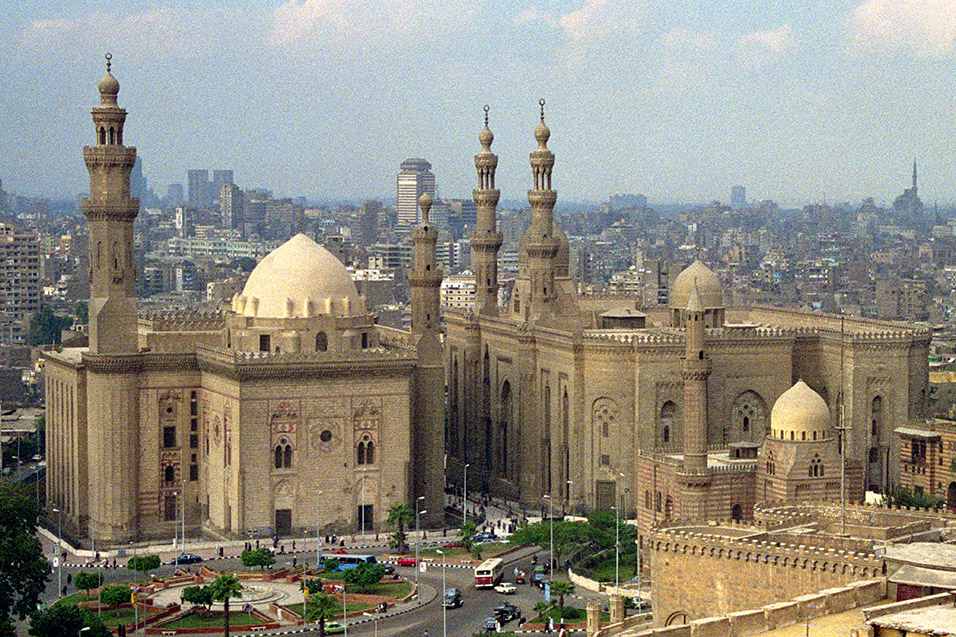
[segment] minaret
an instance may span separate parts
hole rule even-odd
[[[427,525],[437,524],[443,519],[444,503],[444,369],[440,336],[440,288],[443,276],[436,257],[437,230],[430,221],[431,196],[425,191],[418,201],[423,219],[414,234],[414,264],[408,275],[411,292],[412,319],[411,328],[411,341],[418,353],[418,364],[416,369],[414,408],[412,502],[419,496],[424,496],[424,501],[419,508],[428,512],[424,520]]]
[[[497,258],[503,239],[496,225],[496,209],[500,196],[500,191],[495,188],[495,173],[499,157],[490,150],[494,137],[488,126],[488,108],[487,104],[484,108],[485,116],[485,127],[478,136],[482,149],[475,157],[475,164],[478,175],[479,187],[472,192],[477,211],[476,229],[471,236],[472,259],[475,269],[476,313],[494,316],[498,316],[498,281]]]
[[[684,324],[685,328],[685,354],[682,364],[682,376],[684,384],[684,434],[683,465],[685,473],[705,473],[707,468],[707,383],[711,370],[711,361],[707,358],[705,348],[705,311],[702,306],[695,278],[694,287],[686,308]]]
[[[130,174],[135,161],[136,148],[123,146],[123,128],[127,112],[116,104],[120,85],[110,71],[111,55],[107,54],[107,72],[98,84],[101,102],[92,112],[97,145],[84,147],[84,160],[90,174],[90,197],[82,199],[82,209],[88,221],[90,274],[89,333],[90,352],[96,354],[136,352],[137,346],[135,295],[135,274],[133,260],[133,223],[139,209],[139,200],[130,196]]]
[[[539,146],[529,155],[534,179],[534,188],[528,191],[528,198],[532,211],[532,222],[526,249],[529,259],[530,293],[531,312],[533,316],[540,316],[550,309],[550,305],[555,296],[555,283],[554,260],[558,250],[558,242],[553,236],[553,209],[556,201],[557,193],[552,188],[552,173],[555,157],[546,145],[551,133],[544,121],[544,108],[545,102],[542,98],[539,102],[541,108],[540,121],[534,133]]]
[[[914,159],[913,166],[912,183],[912,187],[914,195],[917,193],[917,164],[916,159]]]

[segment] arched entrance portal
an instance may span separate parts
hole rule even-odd
[[[688,623],[688,619],[687,614],[683,611],[675,611],[668,616],[665,622],[665,626],[680,625]]]

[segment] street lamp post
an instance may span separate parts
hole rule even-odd
[[[138,607],[136,597],[136,593],[138,592],[134,587],[132,595],[132,602],[134,610],[134,634],[138,634]],[[136,547],[133,541],[131,539],[130,544],[132,548],[133,558],[135,558]],[[179,564],[177,559],[177,568]]]
[[[366,485],[367,467],[363,467],[362,472],[361,507],[360,505],[361,517],[361,534],[363,545],[365,540],[365,491]]]
[[[447,637],[447,620],[446,618],[447,610],[444,599],[446,587],[445,552],[441,549],[437,549],[437,552],[442,555],[442,610],[443,632],[443,637]]]
[[[464,493],[463,504],[463,526],[467,521],[468,492],[467,487],[467,473],[470,463],[466,463],[464,466],[464,485],[463,489]]]
[[[62,511],[59,509],[54,507],[52,511],[58,514],[57,549],[56,561],[57,565],[58,587],[57,592],[58,600],[62,595],[62,540],[61,536],[62,516]]]
[[[319,515],[319,505],[320,497],[324,491],[317,491],[316,518],[316,572],[317,574],[320,567],[321,559],[320,524]]]
[[[416,585],[416,593],[417,605],[421,606],[421,600],[419,584],[420,560],[420,550],[421,536],[419,524],[420,514],[423,513],[427,513],[427,511],[419,511],[419,503],[424,500],[424,496],[418,496],[415,501],[416,535],[416,557],[415,561]]]
[[[373,619],[374,631],[374,637],[378,637],[377,625],[378,618],[377,614],[365,612],[364,615]]]
[[[549,553],[548,573],[551,573],[551,578],[553,581],[554,555],[553,522],[553,499],[550,494],[546,494],[542,497],[549,500],[549,518],[550,530]]]
[[[619,506],[615,507],[615,535],[616,539],[615,544],[615,594],[619,594],[619,583],[620,539]]]

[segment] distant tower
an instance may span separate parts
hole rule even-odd
[[[738,185],[731,188],[731,206],[733,210],[738,211],[745,210],[747,205],[746,196],[746,187]]]
[[[912,188],[914,196],[918,193],[917,183],[917,163],[915,158],[913,164],[912,184]]]
[[[534,133],[539,146],[529,155],[534,179],[534,188],[528,191],[528,198],[532,211],[532,222],[526,250],[529,258],[530,292],[531,311],[533,316],[539,316],[549,310],[551,302],[555,297],[555,259],[559,246],[553,235],[553,209],[556,202],[557,193],[552,188],[552,172],[555,159],[554,154],[546,147],[551,133],[544,121],[544,108],[545,102],[542,98],[539,103],[541,107],[540,121]]]
[[[139,208],[139,200],[130,197],[130,176],[137,150],[123,145],[123,127],[127,112],[117,106],[119,83],[110,72],[110,57],[107,53],[107,72],[98,85],[102,103],[92,111],[97,137],[97,145],[83,148],[84,159],[90,174],[90,197],[82,201],[83,212],[88,220],[90,253],[89,351],[82,355],[89,400],[86,404],[86,447],[89,484],[97,486],[88,493],[88,512],[75,512],[81,523],[88,522],[90,537],[114,543],[125,542],[135,537],[139,524],[139,488],[137,471],[139,452],[139,384],[142,355],[138,352],[136,311],[134,301],[133,223]]]
[[[98,85],[102,103],[91,111],[96,131],[96,145],[85,147],[83,153],[90,177],[90,197],[82,200],[82,209],[89,223],[90,273],[91,284],[89,318],[90,352],[96,354],[136,352],[137,346],[135,296],[135,276],[133,260],[134,222],[139,210],[139,200],[130,196],[130,175],[136,159],[136,148],[123,146],[123,128],[127,112],[116,104],[120,84],[109,71],[111,58],[107,55],[107,72]]]
[[[708,410],[707,387],[712,365],[706,354],[705,333],[705,310],[700,298],[696,278],[684,315],[685,345],[685,355],[682,361],[682,377],[684,385],[683,442],[683,471],[681,475],[686,497],[682,499],[687,509],[680,512],[682,517],[697,518],[703,515],[709,479],[707,471],[707,414]]]
[[[208,205],[211,183],[209,179],[209,171],[206,169],[192,169],[187,171],[187,199],[188,205],[194,208],[202,208]]]
[[[402,162],[400,172],[397,178],[397,225],[408,227],[413,226],[421,219],[418,215],[418,201],[422,194],[427,192],[432,200],[436,198],[435,176],[431,171],[432,165],[427,161],[420,158],[410,158]]]
[[[477,170],[479,183],[478,188],[473,191],[473,197],[477,211],[477,217],[475,229],[471,236],[472,260],[475,272],[476,309],[479,313],[494,316],[498,316],[498,275],[497,262],[498,252],[502,244],[502,234],[497,231],[496,209],[500,196],[500,191],[495,188],[495,173],[499,157],[490,150],[494,137],[488,126],[488,114],[489,106],[485,106],[485,127],[478,136],[483,149],[475,156],[475,165]]]
[[[241,227],[244,221],[243,209],[244,205],[244,199],[242,190],[234,184],[228,183],[221,186],[219,195],[220,199],[221,225],[225,228],[234,228]]]
[[[444,503],[444,370],[440,328],[440,291],[443,274],[437,263],[436,248],[438,233],[429,216],[432,203],[432,197],[426,191],[419,199],[423,220],[414,233],[414,261],[408,276],[411,290],[411,340],[418,353],[418,365],[416,369],[413,444],[412,456],[414,460],[412,485],[414,497],[425,496],[421,508],[428,511],[426,518],[429,524],[437,524],[443,519]]]

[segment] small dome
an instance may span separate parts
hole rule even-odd
[[[252,271],[241,295],[244,299],[245,314],[262,318],[281,318],[306,317],[321,314],[353,315],[364,312],[364,304],[351,277],[343,264],[330,252],[303,234],[298,234],[266,256]]]
[[[116,97],[120,89],[119,81],[108,71],[99,82],[97,86],[103,103],[116,103]]]
[[[771,429],[775,437],[787,440],[801,440],[822,439],[826,437],[830,424],[830,411],[823,398],[803,381],[799,380],[796,384],[778,398],[771,411]]]
[[[544,123],[543,118],[536,127],[534,132],[535,140],[539,143],[539,147],[545,147],[546,144],[550,137],[550,128]]]
[[[490,151],[490,147],[494,140],[494,136],[491,130],[486,125],[484,129],[480,132],[479,137],[479,141],[483,148]]]
[[[700,303],[703,309],[710,310],[724,307],[723,292],[722,287],[716,275],[698,259],[680,273],[675,281],[669,299],[670,308],[686,309],[696,285]]]

